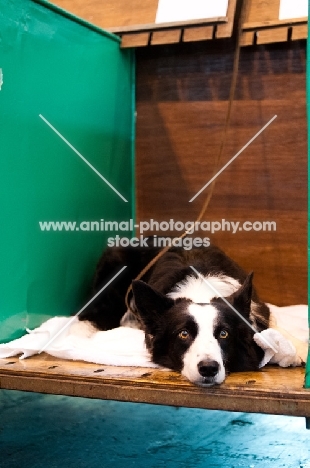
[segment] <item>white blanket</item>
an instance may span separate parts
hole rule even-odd
[[[55,317],[46,321],[39,327],[33,330],[28,330],[25,336],[5,344],[0,344],[0,358],[7,358],[18,355],[23,359],[43,351],[55,357],[73,360],[80,360],[100,364],[120,366],[159,367],[153,363],[144,343],[144,332],[135,328],[121,327],[108,331],[98,331],[88,322],[80,322],[77,317]],[[254,335],[255,342],[265,350],[265,355],[261,367],[269,362],[278,364],[284,367],[300,365],[306,361],[309,333],[306,305],[278,307],[269,304],[272,314],[272,327],[262,332]]]

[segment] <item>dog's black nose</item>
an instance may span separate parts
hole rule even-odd
[[[217,374],[219,370],[219,363],[213,360],[203,360],[198,363],[198,370],[201,376],[206,377],[213,377]]]

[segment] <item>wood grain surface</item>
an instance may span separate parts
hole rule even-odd
[[[158,4],[158,0],[148,0],[142,3],[136,0],[127,1],[123,0],[52,0],[53,4],[93,24],[114,33],[122,35],[122,47],[137,47],[145,46],[149,44],[153,45],[173,43],[181,40],[185,32],[200,25],[200,27],[208,27],[215,30],[215,37],[219,38],[228,37],[232,35],[237,0],[229,0],[227,16],[220,17],[179,21],[163,23],[155,23]],[[199,33],[192,32],[186,35],[186,41],[194,40],[193,41],[210,39],[209,34],[202,34],[200,30]],[[147,40],[142,36],[137,36],[141,33],[147,34]]]
[[[158,0],[147,0],[143,2],[136,0],[132,0],[128,1],[124,0],[53,0],[52,3],[95,25],[115,33],[141,31],[170,28],[204,23],[223,23],[227,22],[226,16],[221,17],[189,20],[163,23],[155,23],[158,4]],[[236,0],[230,0],[231,4],[229,14],[233,20]]]
[[[247,28],[255,26],[256,27],[258,26],[263,27],[263,26],[280,24],[300,22],[302,20],[307,20],[307,18],[293,18],[286,20],[279,20],[280,0],[247,0],[247,10],[246,14],[244,27]]]
[[[305,74],[305,42],[292,42],[283,44],[242,48],[239,75],[229,131],[221,165],[228,161],[276,114],[276,120],[219,176],[205,220],[260,221],[274,221],[278,224],[276,232],[239,231],[235,234],[225,231],[212,234],[200,232],[197,236],[206,235],[249,271],[254,270],[256,287],[264,300],[279,305],[307,303],[307,152]],[[224,40],[217,44],[197,43],[137,50],[137,132],[136,147],[137,213],[138,220],[195,220],[206,196],[206,190],[190,204],[189,201],[212,177],[222,135],[227,110],[233,57],[233,44]],[[159,233],[176,235],[176,232]]]
[[[177,41],[169,34],[156,34],[152,41],[152,32],[175,29],[181,31],[178,35],[178,40],[188,42],[231,37],[235,18],[239,13],[239,8],[236,0],[229,0],[227,16],[216,18],[164,23],[155,23],[158,0],[147,0],[142,3],[136,0],[127,1],[123,0],[53,0],[52,3],[95,25],[114,33],[122,35],[122,47],[138,47],[150,45],[167,44]],[[246,13],[243,28],[243,40],[242,45],[251,45],[257,42],[260,44],[307,38],[307,18],[293,18],[285,20],[279,20],[280,0],[247,0],[246,5]],[[207,34],[195,28],[210,28]],[[141,33],[147,34],[146,38],[139,35]],[[287,28],[278,30],[279,25]]]
[[[266,367],[257,372],[236,373],[228,376],[224,384],[206,389],[195,386],[175,372],[157,369],[116,367],[69,361],[59,359],[44,354],[19,361],[17,358],[0,359],[0,388],[86,397],[158,404],[233,411],[252,412],[301,416],[310,416],[310,390],[303,389],[304,369],[300,368],[290,369],[283,369],[276,367]]]
[[[280,0],[248,0],[247,3],[246,13],[243,25],[243,45],[251,45],[255,43],[260,44],[282,42],[307,38],[307,17],[297,18],[279,19]]]

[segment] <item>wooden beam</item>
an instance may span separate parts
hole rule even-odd
[[[282,27],[280,28],[276,28],[264,29],[257,32],[257,44],[263,44],[279,42],[284,42],[288,40],[288,28],[286,27]]]
[[[120,27],[116,27],[106,28],[109,32],[116,33],[124,33],[148,31],[163,31],[170,30],[178,28],[189,27],[197,25],[214,25],[218,24],[221,25],[226,26],[227,22],[227,17],[216,17],[218,18],[201,19],[195,20],[181,21],[162,23],[158,23],[138,24]]]
[[[152,33],[151,40],[151,45],[155,45],[168,44],[177,43],[180,41],[181,37],[181,30],[179,29],[173,29],[175,30],[159,31],[155,31]]]
[[[230,37],[232,34],[233,29],[235,12],[236,8],[236,1],[238,0],[230,0],[228,5],[227,16],[227,20],[226,24],[219,24],[216,29],[216,38],[223,38]]]
[[[242,32],[241,41],[241,46],[253,45],[255,40],[255,31],[244,31]]]
[[[147,46],[149,41],[150,36],[150,32],[142,32],[144,33],[126,34],[122,35],[121,47],[124,48],[136,47]]]
[[[252,22],[248,22],[243,24],[243,30],[248,30],[260,28],[280,27],[281,26],[290,26],[300,24],[307,24],[307,18],[302,18],[294,19],[278,20],[277,18],[273,20],[264,21],[260,21],[258,18],[256,21]]]
[[[192,42],[196,41],[209,40],[213,38],[213,36],[214,26],[199,26],[201,27],[188,28],[184,30],[183,41],[184,42]]]
[[[306,24],[303,24],[299,25],[294,25],[292,29],[292,34],[291,39],[294,40],[307,39],[308,35],[308,25]]]

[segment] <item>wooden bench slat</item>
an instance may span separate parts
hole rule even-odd
[[[128,367],[105,366],[82,362],[66,361],[43,354],[23,360],[13,358],[0,360],[0,388],[93,398],[177,406],[234,411],[268,413],[310,417],[310,389],[304,389],[304,368],[286,369],[270,366],[256,372],[235,373],[228,376],[224,384],[209,388],[201,388],[192,384],[177,373],[160,369]]]

